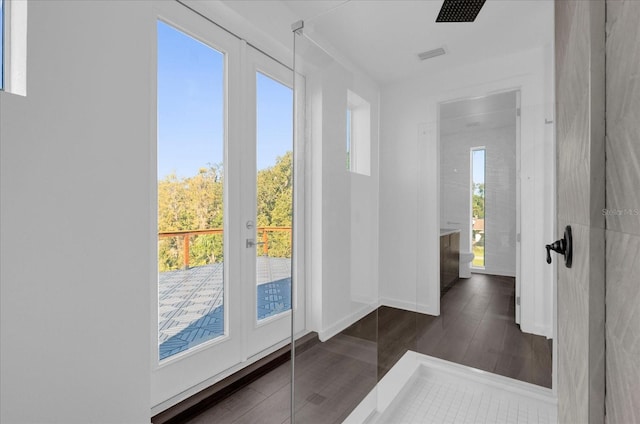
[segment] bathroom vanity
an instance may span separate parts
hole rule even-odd
[[[440,229],[440,277],[441,295],[456,282],[459,276],[460,246],[460,230],[454,229]]]

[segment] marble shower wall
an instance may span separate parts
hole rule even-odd
[[[562,236],[565,226],[572,225],[574,245],[573,268],[566,268],[561,257],[555,254],[558,272],[558,379],[559,423],[604,423],[604,300],[605,279],[604,224],[605,190],[604,81],[605,1],[557,1],[555,8],[556,46],[556,98],[558,239]]]
[[[606,217],[606,369],[606,423],[640,423],[640,117],[640,1],[607,0],[606,53]]]

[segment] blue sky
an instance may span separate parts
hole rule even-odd
[[[158,22],[158,174],[159,180],[174,171],[180,178],[195,175],[200,168],[223,162],[224,118],[224,55],[162,22]],[[292,148],[292,90],[258,72],[257,79],[258,144],[257,149],[258,170],[273,165],[276,158]]]
[[[485,158],[486,152],[483,148],[483,150],[474,150],[472,158],[473,180],[474,183],[484,183],[485,179]]]

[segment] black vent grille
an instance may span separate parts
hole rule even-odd
[[[444,0],[443,5],[435,22],[474,22],[479,12],[483,6],[486,0]]]

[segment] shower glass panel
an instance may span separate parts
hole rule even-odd
[[[317,337],[294,338],[292,421],[298,423],[329,423],[362,422],[387,408],[400,389],[404,377],[402,367],[409,351],[416,352],[419,340],[418,327],[426,328],[430,317],[416,312],[428,304],[426,278],[421,279],[422,288],[418,288],[417,270],[408,267],[413,259],[401,258],[395,267],[396,275],[379,274],[380,261],[396,262],[393,251],[399,246],[387,240],[391,237],[415,247],[415,254],[427,256],[425,245],[414,228],[409,228],[399,220],[385,220],[380,213],[379,128],[381,85],[364,69],[356,67],[335,48],[358,39],[358,27],[349,24],[360,16],[370,15],[372,7],[382,16],[394,13],[396,5],[390,2],[348,2],[300,23],[301,29],[294,31],[295,69],[295,92],[305,92],[303,97],[296,95],[296,146],[305,146],[307,162],[306,239],[306,327],[317,333]],[[410,214],[416,208],[399,201],[398,209]],[[385,246],[380,244],[382,231],[387,234]],[[416,187],[408,185],[405,191],[416,193]],[[389,30],[381,25],[380,32]]]
[[[359,161],[371,160],[371,176],[363,176],[350,171],[348,155],[345,167],[345,146],[356,136],[376,147],[369,149],[377,155],[377,136],[369,128],[377,128],[378,98],[377,88],[330,54],[311,28],[323,28],[325,15],[305,22],[306,27],[294,33],[296,110],[295,146],[304,146],[307,160],[306,215],[308,231],[305,235],[307,249],[306,258],[306,326],[316,332],[301,338],[294,337],[295,352],[292,397],[292,422],[309,424],[318,423],[340,423],[349,417],[361,423],[376,406],[381,362],[378,335],[379,321],[377,267],[377,238],[378,182],[377,157],[359,157]],[[367,127],[366,117],[349,110],[348,92],[355,93],[370,105],[372,119]],[[294,308],[294,321],[299,309]],[[296,299],[302,298],[294,293]]]
[[[407,362],[419,363],[422,370],[442,366],[476,373],[478,369],[545,387],[551,387],[551,343],[554,301],[551,271],[544,261],[543,236],[552,229],[554,217],[553,176],[540,170],[553,170],[553,84],[552,49],[523,47],[517,52],[500,38],[492,39],[503,51],[491,59],[446,49],[445,56],[419,61],[420,51],[438,47],[438,30],[447,27],[423,25],[425,19],[436,18],[441,3],[404,1],[351,2],[301,7],[302,2],[287,3],[303,20],[294,25],[296,144],[305,148],[305,285],[294,285],[294,298],[306,304],[305,328],[314,336],[295,337],[292,394],[292,422],[302,423],[387,422],[395,401],[408,392],[401,389],[423,377],[416,368],[406,367]],[[516,218],[490,228],[488,243],[500,244],[502,260],[524,256],[522,269],[495,269],[500,259],[490,255],[471,273],[471,192],[484,200],[481,185],[486,179],[489,191],[507,185],[509,205],[491,192],[486,195],[486,218],[502,212]],[[495,149],[490,140],[472,138],[460,151],[451,153],[456,137],[464,138],[480,129],[495,130],[510,140],[509,148]],[[552,7],[542,6],[531,31],[552,42]],[[475,168],[483,171],[475,190],[470,190],[470,147],[486,146]],[[545,328],[532,328],[533,316],[518,313],[520,302],[549,305],[534,312],[545,320]],[[441,208],[444,196],[462,192],[461,206],[447,214]],[[441,273],[443,261],[454,276],[447,291],[441,291]],[[459,100],[473,99],[470,109],[452,110],[448,119],[445,104],[455,109]],[[510,2],[501,2],[500,7],[489,8],[482,19],[502,8],[512,14]],[[480,128],[488,115],[501,117],[486,128]],[[487,101],[492,108],[489,114],[473,106]],[[477,213],[478,233],[483,229],[484,210]],[[513,276],[522,274],[527,278],[522,290]],[[511,199],[518,199],[523,216],[512,207]],[[450,255],[443,259],[442,245]],[[509,165],[509,174],[498,173]],[[385,136],[379,145],[379,130]],[[456,159],[444,165],[441,159]],[[485,241],[481,233],[477,247]],[[446,127],[447,122],[462,129]]]

